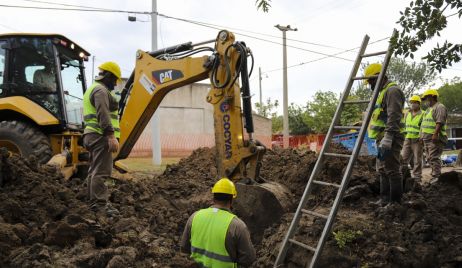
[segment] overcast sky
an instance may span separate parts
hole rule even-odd
[[[299,31],[286,33],[289,38],[322,45],[313,45],[288,40],[288,45],[298,47],[305,50],[288,47],[288,65],[290,66],[317,59],[324,56],[306,50],[327,54],[332,54],[359,46],[364,35],[368,34],[372,41],[382,39],[390,35],[399,17],[399,11],[406,7],[410,1],[404,0],[373,1],[369,0],[295,0],[291,1],[273,0],[269,13],[257,11],[253,0],[235,0],[231,1],[217,0],[158,0],[158,12],[171,16],[220,25],[235,32],[238,40],[245,41],[255,54],[256,69],[251,79],[251,90],[254,95],[253,102],[258,102],[258,67],[262,67],[263,75],[262,86],[264,99],[269,98],[282,100],[282,70],[267,72],[282,67],[282,45],[281,32],[273,26],[277,24],[290,25]],[[0,32],[5,33],[14,31],[27,32],[58,33],[63,34],[87,50],[96,57],[96,66],[107,60],[113,60],[121,64],[123,76],[128,76],[133,68],[136,49],[151,50],[151,28],[150,17],[146,15],[136,15],[138,20],[148,22],[129,22],[127,13],[109,13],[37,10],[0,7]],[[346,59],[330,58],[302,65],[288,69],[289,85],[289,103],[305,104],[317,90],[342,91],[353,63],[344,59],[354,60],[356,53],[346,53],[338,56]],[[189,41],[197,42],[215,38],[218,30],[176,20],[158,17],[158,44],[159,48]],[[50,2],[70,4],[121,10],[151,11],[151,0],[113,0],[109,1],[97,0],[42,0]],[[462,43],[462,22],[456,15],[449,19],[449,27],[444,31],[441,39],[431,41],[421,50],[420,55],[424,55],[439,40],[447,39],[453,42]],[[462,64],[458,63],[441,74],[443,78],[450,79],[456,76],[462,77]],[[20,0],[1,0],[0,5],[50,6],[46,4]],[[370,52],[384,50],[388,43],[383,41],[368,47]],[[91,80],[91,60],[87,64],[87,79]],[[256,39],[251,37],[257,37],[271,42]]]

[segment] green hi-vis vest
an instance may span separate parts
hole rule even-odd
[[[237,263],[233,262],[226,249],[225,244],[226,235],[230,224],[235,215],[227,211],[216,208],[206,208],[198,211],[193,217],[191,231],[191,257],[203,267],[212,268],[229,268],[237,267]]]
[[[389,82],[380,92],[374,107],[374,109],[370,123],[368,129],[368,136],[372,139],[379,139],[383,137],[386,125],[387,115],[386,111],[383,110],[382,105],[385,94],[389,88],[397,84],[393,82]],[[402,118],[400,124],[400,131],[403,133],[405,130],[404,118]]]
[[[412,112],[410,110],[407,114],[405,121],[406,128],[405,130],[406,134],[405,138],[410,139],[415,139],[419,138],[420,132],[420,128],[422,121],[423,115],[422,111],[420,111],[414,116],[412,116]]]
[[[430,108],[424,113],[423,118],[423,120],[421,125],[422,133],[429,134],[434,134],[436,127],[436,123],[434,119],[433,118],[433,110],[434,109]],[[447,136],[446,129],[446,125],[443,125],[443,126],[440,131],[442,131],[439,133],[443,136]]]
[[[95,82],[88,88],[83,97],[83,105],[84,117],[85,129],[91,130],[91,132],[95,132],[99,134],[103,135],[104,130],[99,126],[97,118],[96,109],[91,103],[90,98],[92,92],[99,83]],[[118,111],[116,110],[110,113],[112,126],[114,129],[114,135],[116,138],[120,138],[120,131],[118,115]]]

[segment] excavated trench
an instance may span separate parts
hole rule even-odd
[[[177,164],[168,166],[163,174],[158,176],[140,176],[132,181],[115,180],[110,186],[112,203],[122,212],[120,219],[111,219],[99,216],[90,211],[86,202],[86,188],[84,180],[75,178],[65,182],[54,168],[38,165],[35,159],[26,159],[0,151],[0,267],[196,267],[187,255],[179,253],[179,241],[184,225],[190,214],[199,209],[210,205],[210,190],[217,177],[214,150],[202,147]],[[320,261],[320,267],[462,267],[462,174],[454,172],[444,174],[438,183],[431,185],[423,185],[419,191],[405,194],[403,204],[390,207],[386,209],[376,207],[369,202],[376,200],[379,188],[374,171],[374,158],[360,158],[354,170],[349,187],[332,230],[337,234],[330,236]],[[253,267],[272,267],[280,245],[316,160],[316,154],[291,150],[269,151],[264,158],[262,177],[269,181],[281,184],[290,189],[288,211],[274,219],[272,224],[257,221],[258,215],[249,215],[248,209],[235,205],[236,213],[246,220],[251,231],[258,258]],[[323,221],[303,215],[300,229],[296,236],[297,240],[312,244],[322,231]],[[314,196],[308,201],[308,207],[321,213],[326,213],[335,195],[333,190],[321,187],[313,189]],[[323,180],[338,183],[346,161],[333,160],[324,164],[328,168],[320,175]],[[289,254],[287,267],[302,267],[310,258],[306,251],[294,247]]]

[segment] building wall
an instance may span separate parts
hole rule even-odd
[[[214,146],[214,137],[213,106],[205,101],[210,85],[201,83],[194,83],[171,91],[164,99],[156,112],[160,112],[160,125],[162,153],[163,157],[187,156],[194,150],[200,147],[210,147]],[[271,144],[271,120],[254,114],[254,126],[255,132],[254,137],[270,148]],[[149,123],[133,149],[130,156],[135,157],[142,157],[151,156],[152,132],[152,128],[151,123]]]

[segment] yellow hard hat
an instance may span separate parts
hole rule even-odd
[[[236,198],[237,196],[237,192],[235,186],[233,182],[227,178],[223,178],[218,181],[215,184],[212,189],[212,193],[220,193],[229,194],[233,196],[233,198]]]
[[[364,70],[364,76],[369,77],[367,76],[372,76],[380,73],[381,69],[382,69],[382,65],[379,63],[371,63],[373,64],[369,64]],[[369,81],[365,80],[364,84],[368,84],[368,82]]]
[[[120,81],[121,77],[121,70],[118,64],[114,62],[110,61],[109,62],[105,62],[101,64],[98,68],[102,70],[107,71],[111,73],[116,76]]]
[[[424,99],[428,96],[434,96],[438,97],[439,95],[436,89],[429,89],[425,91],[422,96],[422,99]]]
[[[409,100],[410,102],[413,101],[421,103],[421,98],[417,95],[413,95]]]

